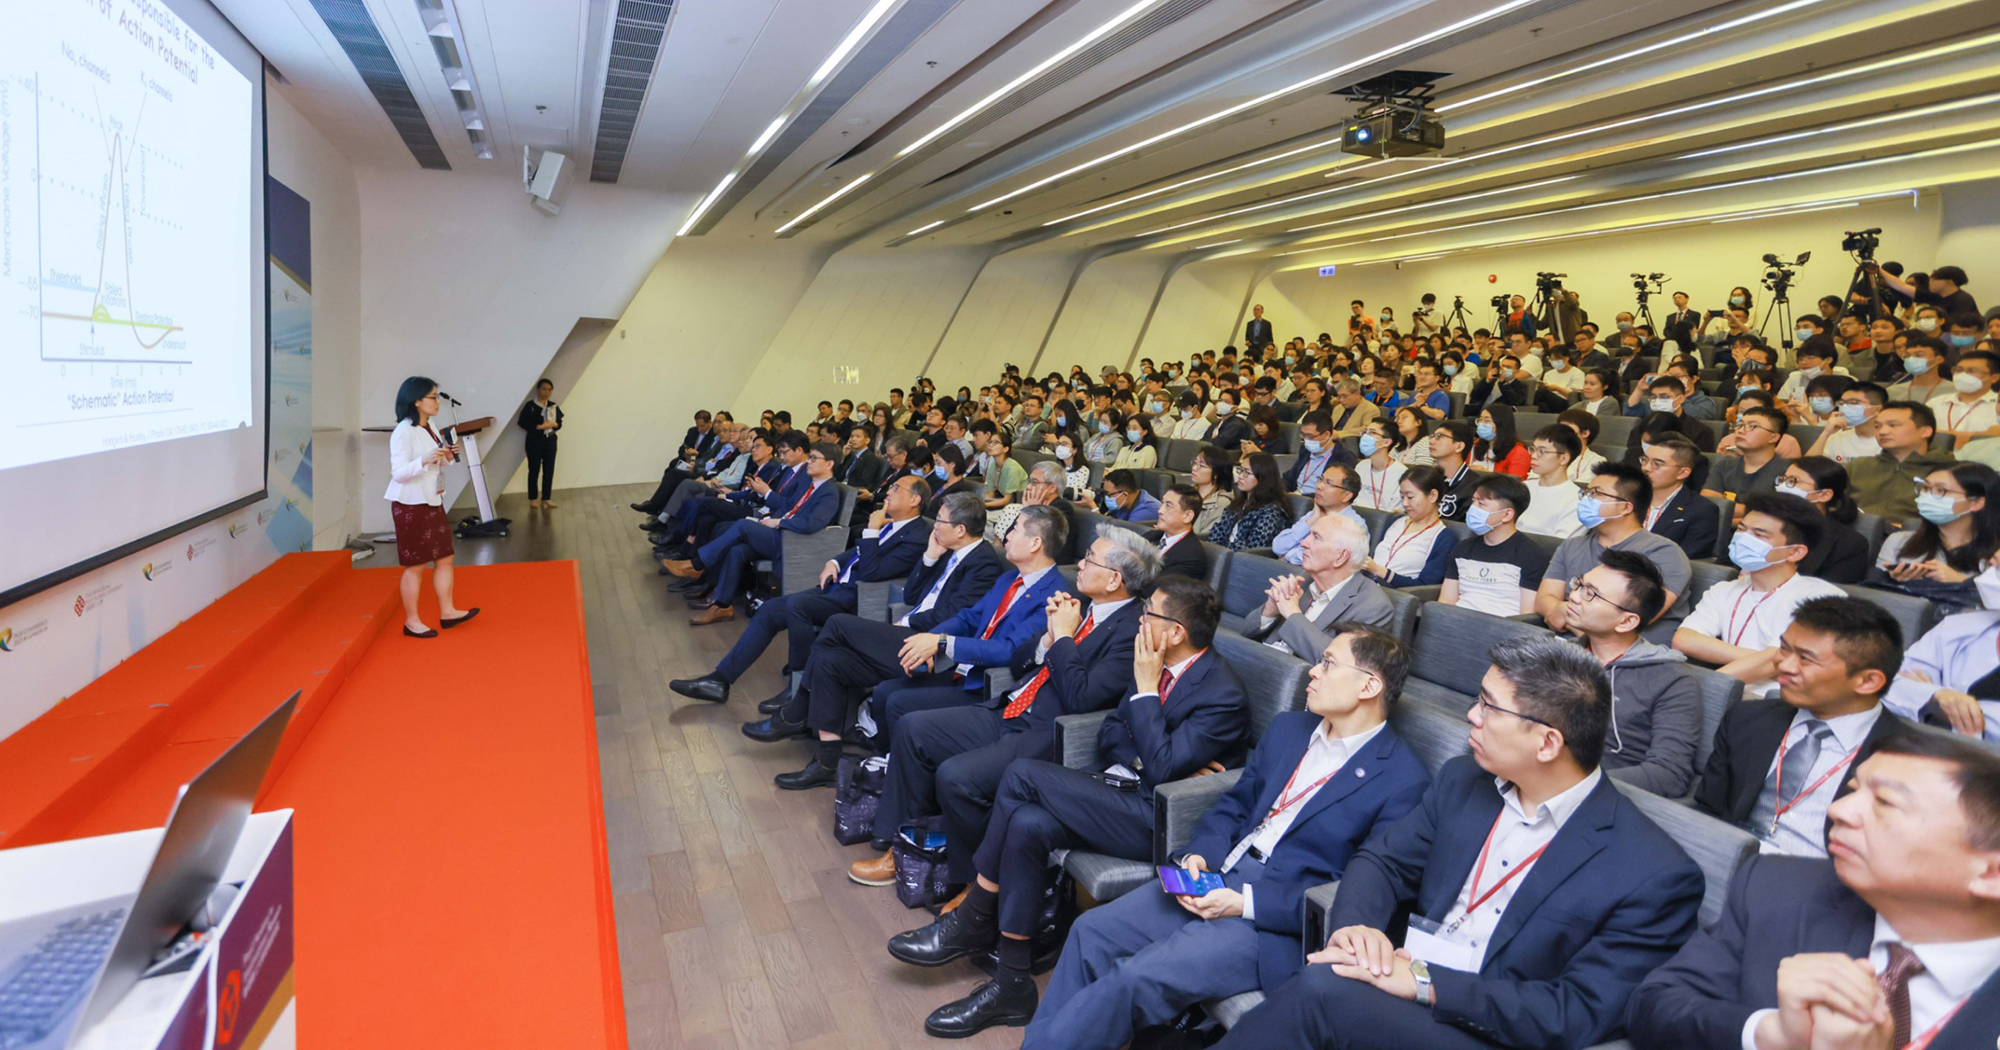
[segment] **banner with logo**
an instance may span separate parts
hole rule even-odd
[[[312,549],[311,351],[312,347],[310,209],[304,198],[273,179],[268,181],[270,336],[269,444],[266,499],[8,607],[0,608],[0,738],[8,736],[286,553]]]

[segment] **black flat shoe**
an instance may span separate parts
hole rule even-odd
[[[806,790],[818,787],[835,785],[837,778],[836,770],[820,765],[816,758],[801,770],[791,773],[777,775],[774,779],[775,786],[784,790]]]
[[[791,692],[787,690],[758,703],[758,711],[763,714],[772,715],[779,713],[792,698]]]
[[[403,626],[403,634],[408,637],[429,639],[438,637],[438,631],[434,629],[428,629],[423,632],[418,632],[411,630],[408,626]]]
[[[1040,999],[1033,979],[1017,979],[1010,981],[987,981],[966,997],[941,1007],[929,1015],[924,1023],[925,1032],[935,1038],[953,1039],[970,1037],[994,1025],[1026,1026],[1033,1015]]]
[[[714,703],[727,703],[731,685],[718,675],[712,673],[692,679],[676,680],[669,681],[669,688],[680,695]]]
[[[955,909],[940,916],[928,925],[896,935],[888,941],[888,953],[900,961],[923,967],[937,967],[993,947],[998,939],[997,929],[974,930],[962,914],[962,909]]]
[[[789,723],[779,714],[770,717],[742,725],[741,730],[746,737],[760,742],[773,743],[791,739],[803,739],[813,736],[811,728],[803,723]]]
[[[440,626],[445,629],[450,629],[461,625],[475,617],[481,611],[478,606],[467,611],[463,616],[450,620],[441,619]]]

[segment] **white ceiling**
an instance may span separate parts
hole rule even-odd
[[[1810,203],[1818,196],[1916,187],[1992,171],[2000,150],[2000,109],[1983,96],[2000,88],[2000,5],[1976,0],[1328,0],[1152,0],[1148,11],[1180,17],[1070,75],[959,140],[899,160],[898,152],[1142,0],[959,0],[721,214],[703,238],[1109,248],[1273,257],[1282,265],[1313,265],[1315,244],[1361,254],[1421,251],[1481,234],[1498,220],[1587,205],[1555,226]],[[778,114],[801,103],[808,77],[879,0],[679,0],[618,185],[702,196],[749,162],[746,151]],[[454,4],[497,158],[476,160],[431,51],[417,0],[365,0],[454,169],[436,178],[515,177],[521,146],[551,147],[588,161],[614,0],[445,0]],[[290,82],[280,89],[357,164],[413,167],[415,162],[308,0],[214,0]],[[1448,161],[1370,166],[1328,145],[1355,107],[1330,89],[1396,67],[1441,71]],[[866,181],[801,221],[804,212],[864,177]],[[1426,41],[1465,19],[1475,23],[1458,37]]]

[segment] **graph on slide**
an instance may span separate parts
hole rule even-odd
[[[0,421],[0,468],[253,425],[257,319],[263,312],[260,258],[251,226],[260,179],[253,159],[254,97],[247,79],[226,64],[210,64],[177,19],[151,0],[94,0],[90,3],[31,5],[0,39],[0,365],[14,395]]]

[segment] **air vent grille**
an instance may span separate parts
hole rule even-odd
[[[590,181],[615,184],[619,177],[655,70],[674,3],[648,0],[619,0],[599,110]]]
[[[450,170],[450,166],[404,76],[362,0],[308,0],[355,66],[363,81],[421,167],[436,170]]]

